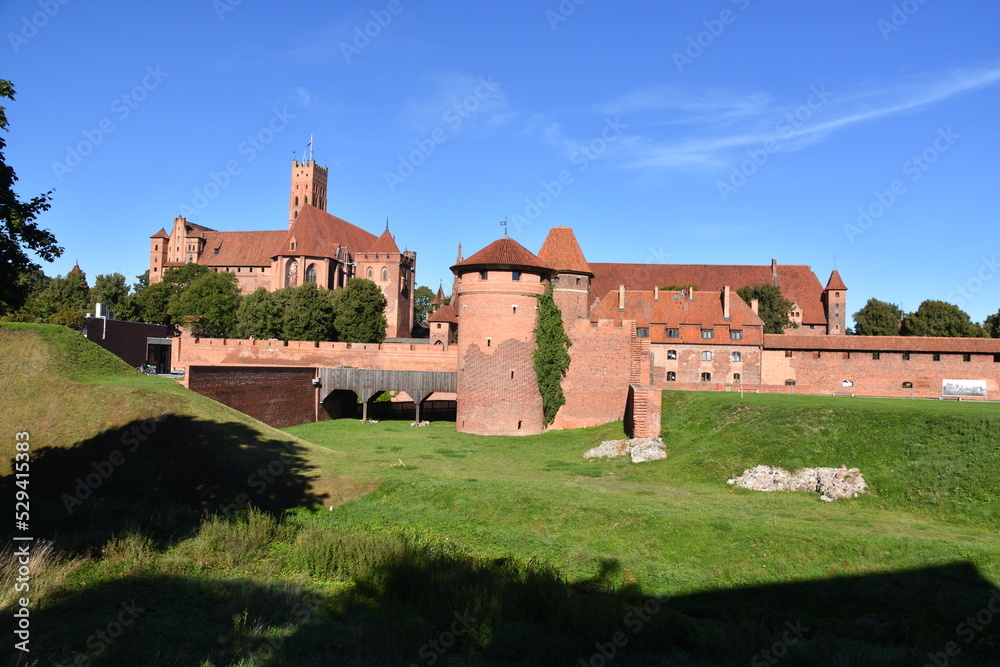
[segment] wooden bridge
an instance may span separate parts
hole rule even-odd
[[[362,420],[367,420],[368,404],[372,397],[383,391],[404,391],[413,399],[416,409],[416,422],[420,422],[421,403],[434,392],[456,392],[457,388],[456,372],[385,370],[346,368],[318,368],[319,394],[319,401],[323,402],[334,390],[353,390],[363,402]]]

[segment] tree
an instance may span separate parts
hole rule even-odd
[[[414,318],[415,322],[424,323],[436,296],[434,292],[427,286],[418,286],[414,291]]]
[[[988,316],[983,324],[983,328],[989,337],[994,338],[1000,338],[1000,310],[998,313]]]
[[[360,278],[351,278],[344,289],[340,291],[335,326],[340,341],[367,343],[380,343],[384,340],[387,324],[384,313],[387,301],[381,289],[372,281]]]
[[[124,276],[118,272],[110,274],[102,274],[97,276],[93,287],[90,292],[90,312],[96,312],[96,303],[102,303],[119,319],[128,319],[130,308],[128,301],[129,293],[129,287]]]
[[[551,424],[560,408],[565,404],[565,397],[561,385],[570,364],[570,357],[567,350],[572,344],[564,329],[562,315],[553,298],[553,286],[549,284],[545,293],[538,297],[538,313],[534,333],[536,341],[536,347],[534,355],[534,365],[537,381],[543,404],[543,417],[545,426]]]
[[[199,276],[170,298],[168,309],[173,321],[188,323],[194,335],[210,337],[229,337],[236,325],[236,311],[239,304],[239,288],[235,273],[210,271]]]
[[[748,286],[737,290],[737,294],[748,304],[754,299],[759,300],[758,315],[765,322],[764,333],[779,334],[783,333],[786,328],[797,328],[798,325],[791,321],[789,314],[795,305],[783,295],[779,288],[771,283],[758,286]]]
[[[337,290],[320,289],[315,282],[306,282],[300,286],[283,288],[272,295],[272,299],[276,306],[275,310],[281,313],[280,337],[286,340],[327,341],[337,340],[337,333],[335,327],[336,308],[338,299]]]
[[[260,287],[252,293],[242,297],[236,313],[236,325],[233,335],[238,338],[246,338],[269,339],[281,337],[283,312],[277,308],[278,301],[265,287]]]
[[[899,323],[903,316],[903,311],[899,306],[871,298],[866,305],[853,315],[856,326],[854,330],[855,335],[878,336],[900,336]]]
[[[47,287],[34,298],[30,305],[39,321],[46,321],[54,315],[68,311],[78,313],[82,316],[90,304],[89,289],[85,273],[81,271],[72,271],[65,276],[58,276],[50,280]]]
[[[50,191],[25,201],[19,199],[12,188],[18,179],[13,168],[6,164],[3,151],[7,143],[0,134],[0,316],[23,307],[29,292],[26,286],[18,278],[25,272],[40,267],[29,258],[25,250],[30,250],[49,263],[63,253],[51,231],[40,229],[34,220],[41,213],[49,209]],[[6,97],[13,101],[15,93],[12,82],[0,78],[0,98]],[[0,129],[9,131],[4,106],[0,106]]]
[[[169,302],[175,291],[175,286],[170,283],[159,282],[148,286],[141,291],[133,294],[131,301],[134,317],[144,322],[170,325],[174,322],[169,312]]]
[[[915,313],[908,315],[903,319],[900,331],[901,335],[910,336],[972,337],[985,337],[985,332],[979,324],[972,322],[970,316],[955,305],[946,302],[933,300],[925,300]]]

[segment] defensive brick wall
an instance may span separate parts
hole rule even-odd
[[[190,389],[237,410],[276,428],[283,428],[315,421],[317,417],[316,410],[317,391],[312,385],[312,380],[316,375],[315,369],[294,367],[210,367],[197,365],[188,367],[187,380]],[[321,408],[319,412],[319,420],[328,419],[327,413]]]

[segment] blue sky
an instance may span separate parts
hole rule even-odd
[[[459,241],[468,255],[498,237],[506,217],[511,235],[536,253],[551,225],[572,225],[590,261],[749,264],[809,264],[824,282],[835,263],[848,286],[851,314],[873,296],[913,311],[923,299],[951,300],[979,321],[1000,308],[998,157],[1000,153],[1000,5],[992,0],[914,0],[634,2],[625,5],[598,0],[474,3],[385,0],[349,3],[186,0],[155,4],[69,0],[5,1],[0,8],[2,77],[14,81],[18,98],[8,106],[7,161],[17,170],[21,197],[55,189],[52,207],[40,220],[67,250],[46,272],[64,275],[77,259],[89,276],[120,271],[130,279],[148,268],[148,237],[179,214],[218,230],[285,228],[291,163],[313,135],[316,161],[329,166],[328,210],[377,234],[388,219],[399,244],[418,251],[417,283],[448,286]]]

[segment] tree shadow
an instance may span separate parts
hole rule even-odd
[[[28,531],[18,533],[52,541],[59,551],[76,551],[99,547],[114,535],[126,531],[137,532],[162,544],[190,535],[207,513],[231,514],[252,505],[274,514],[293,507],[317,505],[323,501],[310,488],[316,472],[303,455],[303,448],[291,441],[264,438],[260,432],[238,422],[219,423],[181,415],[168,415],[156,420],[137,421],[105,431],[70,448],[44,448],[32,451],[30,463],[30,522]],[[17,479],[11,474],[0,479],[0,496],[13,508]]]
[[[73,593],[32,613],[33,656],[52,664],[124,665],[248,664],[269,667],[312,665],[693,665],[800,665],[842,667],[858,665],[922,665],[938,653],[952,665],[994,664],[1000,619],[967,633],[957,628],[987,607],[996,589],[969,564],[959,563],[911,571],[712,591],[669,599],[646,596],[637,588],[580,591],[548,568],[503,561],[479,561],[410,548],[356,576],[354,589],[337,588],[322,596],[309,596],[299,586],[246,580],[149,574],[113,580]],[[87,663],[73,662],[85,654]]]

